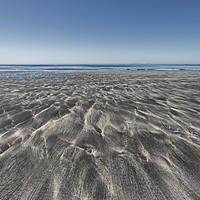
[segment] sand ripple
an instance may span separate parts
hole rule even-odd
[[[53,199],[57,200],[66,199],[111,199],[115,200],[162,199],[176,200],[191,199],[200,199],[200,81],[200,72],[172,72],[97,72],[67,73],[61,74],[57,77],[42,77],[22,79],[1,80],[0,89],[0,180],[0,199],[37,199],[48,200]]]

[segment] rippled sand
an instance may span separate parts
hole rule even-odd
[[[89,72],[60,74],[59,77],[42,77],[18,79],[0,79],[0,195],[0,199],[4,200],[29,199],[54,200],[69,199],[83,200],[90,199],[137,200],[141,199],[154,200],[171,200],[200,199],[200,72],[145,72]]]

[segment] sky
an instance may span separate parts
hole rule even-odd
[[[0,64],[112,64],[157,63],[170,64],[200,64],[200,0],[0,0]]]

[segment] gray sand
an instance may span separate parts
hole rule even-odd
[[[143,199],[152,200],[171,200],[200,199],[200,72],[173,71],[165,72],[127,71],[129,72],[96,72],[68,73],[60,74],[60,77],[41,77],[22,79],[2,79],[0,86],[0,194],[0,200],[34,199],[49,200],[75,199],[80,200],[92,199],[135,200]]]

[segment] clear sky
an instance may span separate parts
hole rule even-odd
[[[190,64],[200,63],[200,0],[0,0],[0,64],[81,64],[130,63],[192,63]]]

